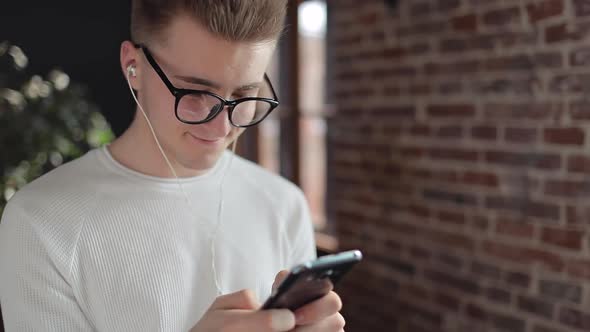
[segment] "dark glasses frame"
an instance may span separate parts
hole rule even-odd
[[[202,124],[211,121],[227,107],[228,109],[228,119],[233,126],[243,128],[250,127],[258,124],[264,120],[271,112],[279,106],[279,102],[276,93],[272,84],[266,73],[264,75],[264,79],[268,84],[274,98],[249,97],[241,98],[234,100],[227,100],[217,94],[204,90],[183,89],[175,87],[170,81],[156,61],[145,44],[134,44],[135,47],[142,50],[145,55],[147,60],[171,93],[175,98],[175,104],[174,109],[176,118],[180,121],[187,124]],[[200,95],[204,94],[216,98],[220,102],[209,114],[204,120],[198,121],[188,121],[181,118],[178,113],[178,106],[182,98],[187,95],[194,95],[196,94]],[[244,102],[250,101],[264,102],[269,104],[269,109],[266,114],[254,122],[246,125],[241,125],[235,124],[232,120],[232,115],[235,107]]]

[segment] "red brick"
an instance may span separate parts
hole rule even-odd
[[[400,96],[401,94],[402,89],[398,86],[385,86],[384,89],[384,95],[387,96]]]
[[[570,115],[572,119],[579,121],[586,121],[590,120],[590,104],[586,101],[578,101],[570,103]],[[590,81],[583,83],[585,84],[590,82]]]
[[[487,217],[483,216],[473,216],[471,222],[472,227],[480,231],[487,231],[490,223]]]
[[[500,280],[502,272],[498,267],[489,264],[481,263],[483,262],[474,261],[471,266],[471,273],[475,274],[478,278],[483,277],[492,280]]]
[[[476,320],[485,321],[489,319],[488,314],[485,310],[485,309],[478,305],[477,304],[469,303],[465,308],[465,312],[467,315],[469,317]]]
[[[378,13],[374,12],[368,12],[370,13],[366,13],[359,15],[358,14],[357,20],[358,18],[358,23],[362,25],[368,25],[375,24],[379,17]]]
[[[415,259],[428,260],[431,256],[431,252],[423,248],[417,247],[411,247],[410,250],[410,254],[413,259]]]
[[[407,55],[407,50],[401,47],[386,47],[388,48],[384,48],[382,52],[382,56],[387,59],[400,59]]]
[[[524,222],[518,222],[507,220],[498,220],[496,223],[496,233],[515,237],[524,238],[533,238],[535,228],[532,224]]]
[[[439,265],[444,265],[452,269],[457,270],[461,270],[464,264],[463,260],[457,256],[449,254],[444,253],[440,253],[436,256],[437,262],[441,264]]]
[[[580,145],[584,144],[585,138],[585,131],[579,128],[572,127],[570,128],[546,128],[544,131],[544,141],[549,144],[572,145]]]
[[[511,295],[509,291],[502,289],[494,287],[491,287],[486,290],[486,295],[489,300],[496,302],[505,304],[509,304],[511,300]]]
[[[551,328],[544,326],[539,325],[535,325],[532,331],[533,332],[562,332],[562,330],[555,328]]]
[[[567,263],[567,273],[572,276],[585,279],[590,282],[590,260],[583,260],[579,259],[581,260],[572,260]]]
[[[468,171],[463,174],[462,181],[467,184],[476,185],[487,187],[496,187],[500,184],[496,174],[483,172]]]
[[[416,178],[418,180],[432,179],[432,171],[428,169],[425,169],[418,168],[414,169],[407,169],[405,173],[412,177]]]
[[[408,51],[409,55],[417,56],[421,55],[426,54],[431,50],[431,47],[429,43],[419,42],[421,43],[417,43],[410,46]]]
[[[437,216],[440,221],[446,223],[448,223],[457,225],[461,225],[465,224],[466,219],[464,214],[451,211],[439,211]]]
[[[396,67],[392,67],[384,69],[376,69],[368,73],[372,79],[379,80],[390,79],[411,78],[416,76],[418,72],[416,68],[411,66],[398,66]],[[363,76],[353,76],[351,77],[344,77],[346,78],[339,77],[339,79],[355,79],[357,80],[363,78]]]
[[[501,151],[487,151],[485,154],[485,160],[491,163],[500,164],[517,167],[530,167],[553,170],[561,168],[561,159],[560,155],[554,154],[532,153]]]
[[[390,106],[388,107],[376,107],[368,110],[373,118],[377,117],[380,118],[388,117],[395,118],[404,118],[411,119],[415,117],[416,110],[414,106]]]
[[[475,246],[474,239],[464,235],[446,232],[438,231],[428,231],[423,234],[430,240],[441,245],[445,245],[453,248],[462,249],[468,251],[472,251]]]
[[[475,109],[473,105],[468,105],[460,104],[454,105],[430,105],[427,110],[428,115],[432,117],[459,117],[457,118],[473,117],[475,114]]]
[[[408,207],[408,211],[412,214],[419,217],[424,218],[428,218],[430,215],[430,209],[426,206],[419,205],[415,204],[413,204]]]
[[[581,304],[582,298],[582,287],[578,282],[568,281],[565,282],[553,280],[549,280],[545,279],[539,281],[539,294],[547,298],[560,301],[566,301],[574,303]]]
[[[448,191],[449,190],[444,190],[425,188],[423,191],[423,198],[429,201],[433,202],[437,202],[452,203],[458,205],[462,205],[473,206],[477,204],[477,199],[474,195],[465,193]]]
[[[442,64],[430,62],[426,63],[423,67],[423,71],[428,75],[450,75],[467,74],[471,74],[475,73],[479,71],[481,67],[481,60],[461,60],[455,62]]]
[[[512,7],[504,9],[497,10],[493,10],[488,12],[484,14],[482,20],[487,25],[499,26],[518,23],[520,20],[520,9],[517,7]]]
[[[581,250],[582,246],[582,240],[585,234],[579,230],[569,230],[554,228],[545,227],[542,231],[541,239],[544,243],[552,245],[561,247],[565,249],[577,250]]]
[[[488,140],[495,140],[497,136],[497,130],[495,127],[479,125],[480,126],[474,126],[471,131],[472,137],[477,139]]]
[[[559,205],[530,200],[532,199],[504,196],[490,196],[485,199],[485,206],[490,209],[504,210],[518,213],[525,217],[529,216],[544,219],[556,221],[560,219],[560,209]]]
[[[411,26],[402,27],[398,29],[397,33],[399,38],[408,38],[426,35],[430,35],[440,33],[446,31],[449,22],[445,20],[440,22],[432,21],[424,23],[418,23]]]
[[[334,43],[337,45],[347,46],[359,44],[362,42],[362,34],[358,33],[356,33],[353,35],[339,37],[334,40]]]
[[[546,195],[557,196],[562,196],[567,197],[578,198],[587,197],[590,193],[590,182],[586,181],[579,181],[557,180],[547,180],[545,183],[545,189],[544,191]]]
[[[561,93],[565,92],[578,93],[584,92],[590,84],[590,75],[586,74],[571,74],[569,75],[556,75],[549,83],[549,90],[553,92],[557,92]],[[574,110],[573,114],[577,114]]]
[[[434,170],[432,179],[444,182],[456,183],[458,180],[458,173],[454,171],[450,170],[441,170],[439,171],[435,171]]]
[[[400,314],[409,319],[431,324],[437,326],[441,324],[442,319],[441,314],[421,306],[418,306],[405,301],[399,301],[398,306],[399,306]]]
[[[451,19],[451,23],[454,30],[458,31],[473,32],[477,31],[477,16],[474,14],[467,14],[469,15],[458,16]]]
[[[460,298],[453,295],[447,294],[440,292],[436,292],[434,295],[434,299],[435,303],[441,306],[446,309],[453,311],[459,311],[460,306],[461,302]]]
[[[560,52],[542,52],[531,55],[532,54],[518,54],[514,55],[490,58],[485,63],[485,69],[489,71],[522,71],[529,72],[532,70],[543,68],[561,68],[563,60]]]
[[[429,2],[418,2],[416,3],[412,3],[410,4],[409,13],[411,17],[416,18],[422,17],[431,14],[432,10],[432,8]]]
[[[461,138],[463,135],[463,129],[461,126],[453,125],[446,125],[448,126],[443,126],[439,127],[436,133],[436,136],[440,138]]]
[[[536,128],[518,128],[508,127],[505,131],[505,141],[513,143],[531,143],[535,142],[538,136]]]
[[[438,0],[437,3],[438,3],[437,7],[437,11],[442,12],[454,10],[460,7],[461,3],[461,0]]]
[[[431,128],[427,125],[413,124],[410,129],[410,134],[414,136],[429,136],[431,132]]]
[[[576,16],[581,17],[590,15],[590,1],[586,0],[573,0]]]
[[[438,271],[431,269],[427,269],[424,273],[425,277],[429,280],[440,285],[452,288],[460,292],[468,294],[479,294],[481,290],[480,286],[473,280],[461,277],[456,274],[450,274],[442,271]]]
[[[558,120],[563,111],[563,106],[559,103],[530,102],[532,103],[489,103],[484,106],[484,118],[490,120]]]
[[[463,150],[447,148],[434,148],[430,150],[429,154],[432,159],[442,159],[462,161],[478,161],[478,152],[473,150]]]
[[[511,286],[519,287],[525,289],[529,288],[529,287],[531,283],[531,277],[528,275],[523,273],[517,272],[508,272],[505,277],[505,281]]]
[[[472,91],[479,95],[516,95],[529,96],[534,93],[535,86],[538,86],[538,79],[534,78],[524,78],[520,79],[509,76],[504,76],[500,78],[486,78],[472,82]]]
[[[562,306],[559,312],[559,321],[565,325],[585,331],[590,331],[590,313],[584,312],[574,309],[567,308]]]
[[[560,24],[559,24],[547,27],[545,30],[545,41],[548,43],[554,43],[564,41],[570,38],[571,35],[567,28],[567,25],[564,23]]]
[[[419,147],[404,147],[400,149],[400,154],[404,157],[411,157],[418,158],[422,157],[425,153],[424,149],[423,149]]]
[[[539,298],[528,296],[524,296],[522,295],[518,297],[518,308],[525,312],[527,312],[542,318],[549,319],[553,318],[554,306],[551,302],[545,301]]]
[[[425,84],[423,85],[414,85],[410,86],[408,91],[410,96],[424,96],[430,94],[432,90],[430,86],[429,86]]]
[[[541,20],[552,17],[557,16],[562,14],[564,10],[564,0],[545,0],[538,3],[532,3],[527,5],[527,11],[529,16],[529,20],[533,23],[535,23]]]
[[[426,300],[430,299],[430,291],[423,287],[419,285],[413,284],[407,284],[405,285],[400,290],[400,295],[403,296],[407,296],[416,298],[420,298]]]
[[[590,65],[590,47],[581,47],[583,48],[578,48],[571,51],[570,56],[570,64],[573,66],[586,66]]]

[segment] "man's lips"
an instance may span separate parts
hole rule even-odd
[[[209,144],[216,144],[222,141],[222,139],[208,139],[200,138],[192,134],[187,132],[187,133],[192,139],[202,143]]]

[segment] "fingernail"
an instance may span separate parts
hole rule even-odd
[[[288,310],[274,310],[272,316],[272,328],[275,330],[283,331],[291,329],[295,326],[295,318],[292,312]]]

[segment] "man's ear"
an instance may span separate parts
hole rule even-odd
[[[139,49],[135,47],[133,43],[129,41],[125,41],[121,44],[120,55],[120,63],[123,74],[127,80],[129,78],[130,83],[135,90],[139,90],[138,89],[135,78],[137,78],[140,74],[141,69],[139,64],[142,62],[139,59],[140,53]]]

